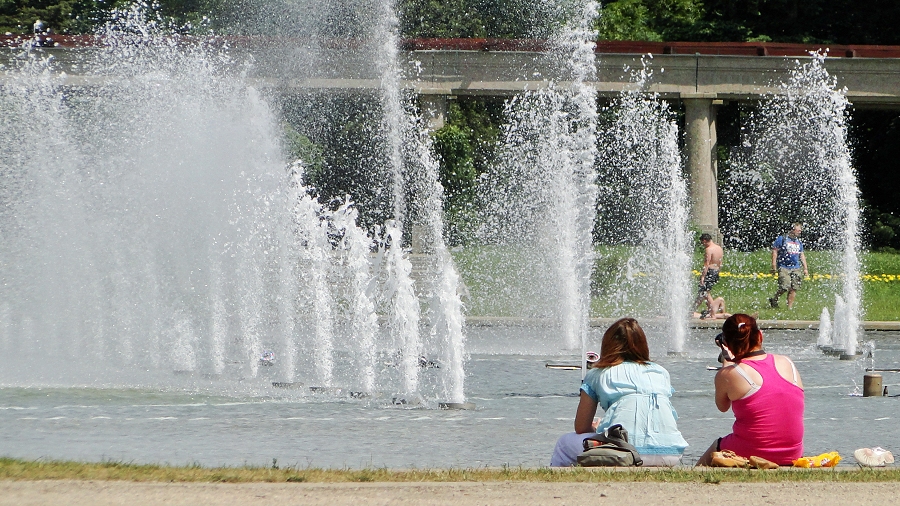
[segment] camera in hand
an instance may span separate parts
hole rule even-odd
[[[719,333],[714,339],[715,344],[722,349],[719,354],[717,358],[718,362],[723,364],[727,361],[733,361],[729,354],[727,356],[724,348],[725,346],[724,337],[723,333]]]
[[[720,347],[721,348],[725,345],[724,338],[724,334],[722,333],[717,334],[714,339],[716,345]]]

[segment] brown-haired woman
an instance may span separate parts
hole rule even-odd
[[[570,466],[575,464],[577,455],[583,451],[583,440],[616,424],[621,424],[628,432],[629,442],[636,447],[642,458],[645,466],[675,465],[679,463],[684,450],[688,445],[676,426],[677,415],[669,400],[674,391],[671,386],[668,371],[649,360],[649,349],[645,333],[634,318],[623,318],[612,324],[603,336],[599,361],[585,374],[574,424],[575,432],[560,436],[551,459],[551,466]],[[605,410],[603,420],[593,422],[599,405]]]
[[[732,433],[717,440],[698,461],[697,465],[711,465],[713,451],[730,450],[745,458],[755,456],[783,465],[788,465],[802,456],[804,427],[803,423],[804,401],[803,385],[792,361],[786,356],[767,353],[763,348],[763,336],[754,318],[745,314],[734,314],[724,322],[720,336],[716,340],[725,358],[725,365],[717,374],[715,380],[715,400],[717,408],[724,413],[731,407],[735,417]]]

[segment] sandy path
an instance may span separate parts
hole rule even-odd
[[[272,484],[264,483],[240,484],[146,483],[66,480],[62,481],[0,481],[0,505],[62,505],[85,506],[126,505],[327,505],[331,506],[368,504],[383,505],[521,505],[526,504],[555,505],[665,505],[778,504],[878,505],[897,504],[900,483],[748,483],[744,484],[652,483],[602,483],[598,484],[517,482],[463,483]]]

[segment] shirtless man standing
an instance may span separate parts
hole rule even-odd
[[[700,236],[700,241],[703,245],[705,249],[705,255],[704,264],[699,279],[699,287],[697,296],[694,303],[695,310],[701,303],[706,302],[707,306],[706,310],[701,312],[701,318],[707,316],[713,305],[713,298],[710,293],[711,289],[719,281],[719,272],[722,266],[724,253],[722,247],[713,242],[710,234],[705,233]]]

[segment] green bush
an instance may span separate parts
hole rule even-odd
[[[469,134],[461,127],[450,124],[434,132],[434,148],[441,165],[440,178],[447,200],[451,201],[462,198],[469,198],[474,188],[476,177],[472,154],[472,147],[469,141]]]
[[[866,215],[866,219],[869,231],[868,241],[871,248],[876,251],[890,252],[894,252],[900,249],[900,217],[888,212],[880,212],[877,210],[871,210]]]
[[[284,143],[284,147],[288,161],[294,161],[299,160],[308,174],[317,174],[321,171],[324,160],[322,147],[314,143],[307,137],[299,132],[287,122],[283,123]]]

